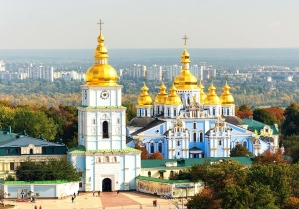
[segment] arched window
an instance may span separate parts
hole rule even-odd
[[[148,177],[151,177],[151,171],[148,171]]]
[[[168,116],[170,116],[170,108],[167,109],[168,112]]]
[[[179,174],[181,175],[182,174],[182,170],[179,170]]]
[[[154,143],[151,143],[150,148],[151,153],[154,153]]]
[[[196,129],[196,122],[194,122],[193,125],[193,129]]]
[[[213,115],[215,115],[215,108],[213,108]]]
[[[246,147],[247,147],[247,141],[243,141],[243,146]]]
[[[158,106],[157,108],[157,112],[159,115],[160,111],[160,106]]]
[[[187,104],[190,104],[190,97],[188,97],[187,100]]]
[[[106,156],[106,162],[109,162],[109,156]]]
[[[98,160],[98,162],[101,162],[101,157],[99,157]]]
[[[194,132],[193,135],[193,141],[196,142],[196,132]]]
[[[147,116],[147,109],[145,109],[145,116]]]
[[[177,146],[180,146],[180,141],[177,141]]]
[[[222,141],[220,139],[218,142],[219,145],[222,145]]]
[[[161,154],[162,152],[162,145],[161,141],[158,145],[158,150]]]
[[[33,154],[33,149],[31,147],[30,152],[30,154]]]
[[[174,175],[174,171],[170,171],[170,177],[173,177]]]
[[[96,120],[94,118],[92,121],[92,124],[96,124]]]
[[[104,121],[102,126],[103,138],[109,138],[108,127],[108,122],[106,121]]]
[[[222,108],[222,115],[224,115],[224,108]]]
[[[227,109],[227,115],[229,115],[229,109]]]
[[[114,157],[114,162],[117,162],[117,157]]]
[[[176,116],[176,108],[174,108],[174,116]]]
[[[203,142],[203,134],[204,133],[200,132],[200,142]]]
[[[117,118],[117,123],[120,124],[120,118]]]

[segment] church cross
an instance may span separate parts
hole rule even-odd
[[[164,80],[164,75],[161,76],[162,80],[163,82]]]
[[[227,74],[225,77],[226,83],[228,80],[229,76]]]
[[[184,45],[186,45],[187,38],[188,40],[189,38],[188,39],[186,35],[181,39],[184,39]]]
[[[145,83],[147,79],[147,78],[144,76],[143,79]]]
[[[25,194],[26,193],[22,190],[20,194],[22,199],[24,198]]]
[[[97,24],[101,25],[100,26],[100,31],[101,29],[102,24],[103,24],[105,23],[101,21],[101,18],[100,20]]]
[[[212,85],[215,78],[214,76],[210,76],[211,81]]]

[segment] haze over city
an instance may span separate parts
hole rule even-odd
[[[187,42],[188,48],[299,48],[298,38],[299,32],[299,26],[297,22],[299,18],[299,2],[295,0],[283,1],[278,0],[250,1],[241,1],[233,0],[219,1],[213,0],[205,1],[201,0],[179,1],[168,0],[162,1],[155,0],[147,1],[127,0],[105,1],[101,0],[95,1],[81,1],[77,0],[69,1],[61,1],[57,0],[47,1],[33,0],[27,1],[15,0],[17,1],[1,0],[0,26],[1,30],[0,37],[0,49],[93,49],[96,43],[95,37],[99,32],[99,25],[95,25],[101,18],[104,22],[103,33],[106,38],[106,42],[108,49],[124,49],[135,48],[139,49],[162,48],[181,48],[183,44],[182,38],[185,34],[190,38]]]

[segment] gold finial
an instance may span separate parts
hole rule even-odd
[[[101,18],[100,20],[97,24],[101,25],[100,26],[100,31],[101,29],[102,24],[103,24],[105,23],[101,21]]]
[[[190,39],[186,37],[188,36],[184,35],[185,36],[181,39],[184,39],[184,45],[186,45],[186,43],[187,39]]]

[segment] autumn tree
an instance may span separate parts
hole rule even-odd
[[[274,116],[276,122],[278,123],[284,116],[284,110],[282,108],[276,107],[272,107],[268,108],[265,108],[270,114]]]
[[[164,159],[164,156],[161,154],[163,153],[161,153],[157,151],[158,152],[155,152],[149,155],[148,159]]]
[[[242,156],[251,156],[253,155],[246,147],[241,145],[242,144],[238,144],[231,150],[230,155],[231,157]]]
[[[236,113],[235,115],[240,118],[248,118],[252,116],[253,112],[252,112],[247,104],[244,104],[239,107],[237,109],[235,113]]]
[[[258,155],[255,159],[253,163],[255,165],[265,165],[277,163],[287,163],[287,162],[282,156],[282,151],[281,149],[277,149],[275,152],[271,152],[271,150],[267,150],[263,153]]]
[[[217,205],[217,201],[214,200],[213,191],[209,188],[205,188],[199,193],[198,193],[190,199],[186,205],[188,209],[208,209],[215,209],[219,208],[219,202]]]
[[[147,160],[149,158],[149,154],[146,148],[142,146],[138,145],[135,145],[135,149],[137,149],[141,151],[141,160]]]

